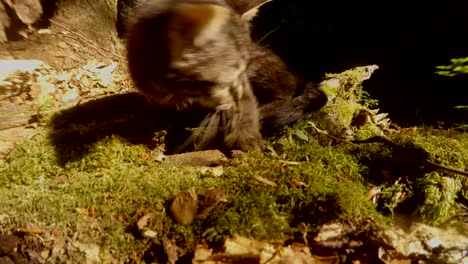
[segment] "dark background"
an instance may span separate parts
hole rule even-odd
[[[380,67],[364,85],[365,90],[374,98],[380,100],[380,111],[389,113],[392,120],[404,126],[426,124],[432,125],[442,120],[445,124],[462,123],[468,120],[467,110],[459,110],[452,108],[457,105],[468,105],[468,74],[451,77],[437,76],[435,67],[439,65],[449,65],[451,58],[468,57],[468,1],[448,1],[426,2],[420,4],[407,1],[325,1],[300,0],[275,0],[264,5],[254,21],[253,38],[276,52],[299,72],[313,81],[319,81],[327,73],[338,73],[353,67],[376,64]]]

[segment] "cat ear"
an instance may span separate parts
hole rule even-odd
[[[178,31],[182,33],[182,38],[191,38],[195,46],[201,46],[211,39],[216,38],[218,34],[231,17],[231,12],[228,8],[217,5],[207,4],[181,4],[174,7],[175,21],[179,29]]]
[[[247,21],[251,21],[255,16],[257,13],[260,7],[266,3],[267,3],[273,0],[225,0],[226,3],[234,10],[239,14],[241,15],[243,20]]]

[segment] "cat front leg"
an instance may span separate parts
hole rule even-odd
[[[245,78],[243,81],[243,91],[236,103],[232,108],[221,111],[221,117],[222,129],[224,137],[224,143],[229,150],[238,150],[247,151],[255,149],[262,149],[264,148],[262,136],[260,130],[261,129],[259,120],[260,116],[257,100],[250,87],[249,81]]]

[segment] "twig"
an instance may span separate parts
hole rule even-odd
[[[455,169],[447,167],[444,166],[433,162],[429,160],[425,160],[425,161],[427,164],[427,165],[444,170],[448,172],[450,172],[461,175],[466,176],[468,176],[468,173]]]
[[[389,139],[383,136],[376,136],[363,140],[356,140],[351,142],[356,143],[385,143],[394,147],[402,147],[397,144],[393,142]],[[427,165],[453,173],[465,176],[468,176],[468,173],[455,169],[438,164],[428,159],[425,159],[424,162]]]
[[[399,145],[391,141],[391,140],[384,136],[376,136],[363,140],[354,140],[350,142],[357,143],[386,143],[395,147],[399,147]]]
[[[85,43],[92,48],[93,48],[100,54],[104,57],[106,57],[106,55],[97,47],[93,41],[78,33],[73,31],[69,28],[64,25],[61,24],[52,19],[49,19],[52,23],[66,30],[72,34],[78,37]],[[125,58],[105,48],[101,48],[106,51],[112,55],[120,59],[124,59]]]
[[[103,52],[96,47],[92,45],[91,44],[86,42],[82,39],[81,39],[78,37],[71,36],[65,35],[65,37],[70,38],[75,40],[80,41],[84,43],[97,51],[98,53],[104,57],[107,57]]]
[[[363,140],[358,140],[350,141],[338,138],[327,133],[327,131],[324,131],[318,128],[314,125],[312,127],[319,133],[329,136],[331,138],[344,143],[349,144],[356,147],[360,149],[366,150],[372,154],[377,155],[379,155],[369,150],[358,145],[356,144],[363,143],[385,143],[392,146],[393,147],[401,147],[401,146],[391,141],[391,140],[384,136],[376,136]],[[468,173],[441,165],[433,162],[428,159],[424,159],[423,161],[425,165],[430,166],[449,172],[465,176],[468,176]]]
[[[261,176],[257,175],[256,175],[254,176],[253,177],[253,178],[260,182],[273,187],[278,187],[278,185],[274,182],[267,179]]]
[[[299,165],[302,163],[300,162],[292,161],[282,160],[278,160],[278,162],[289,165]]]

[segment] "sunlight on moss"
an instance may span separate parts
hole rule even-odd
[[[10,163],[1,170],[1,181],[9,184],[0,189],[2,211],[14,215],[14,224],[40,223],[78,232],[81,240],[100,241],[104,248],[124,255],[132,249],[142,244],[127,230],[139,220],[139,211],[155,214],[162,227],[158,230],[158,237],[168,236],[185,243],[204,237],[210,241],[222,241],[227,235],[238,234],[268,239],[283,237],[285,233],[296,231],[298,222],[306,222],[314,226],[339,217],[345,219],[358,219],[378,216],[375,209],[365,196],[365,189],[361,182],[358,165],[352,156],[329,147],[323,147],[316,143],[297,145],[294,141],[285,145],[281,158],[295,163],[280,163],[274,155],[254,151],[239,158],[239,166],[225,168],[225,175],[218,177],[202,177],[198,171],[190,167],[176,167],[147,160],[152,151],[141,145],[130,145],[117,137],[107,137],[88,147],[89,151],[80,159],[59,166],[52,146],[44,135],[39,135],[26,141],[12,153]],[[164,213],[168,201],[179,192],[194,186],[200,192],[211,187],[221,188],[230,194],[229,202],[216,209],[205,221],[197,220],[190,226],[177,225]],[[252,176],[260,176],[276,183],[278,187],[266,186]]]
[[[220,176],[204,176],[198,169],[186,166],[177,166],[155,161],[158,152],[143,145],[132,144],[116,136],[101,136],[101,129],[105,130],[106,123],[74,126],[72,133],[61,130],[49,134],[40,128],[37,135],[23,142],[10,154],[6,164],[0,168],[0,212],[11,216],[11,223],[3,229],[34,223],[41,226],[56,226],[64,235],[80,241],[92,241],[120,260],[127,260],[132,251],[148,245],[138,232],[137,222],[148,213],[153,216],[150,226],[158,239],[169,238],[189,248],[201,239],[211,242],[221,242],[228,236],[238,234],[259,239],[277,239],[298,232],[300,224],[307,224],[313,230],[325,223],[338,220],[347,221],[373,219],[381,223],[388,221],[366,194],[371,186],[382,186],[383,206],[393,212],[401,202],[395,195],[414,188],[406,186],[407,182],[384,177],[392,163],[381,172],[371,169],[372,164],[382,165],[398,153],[392,148],[379,143],[366,144],[364,149],[351,144],[332,143],[330,135],[341,135],[352,128],[351,123],[356,113],[373,103],[362,104],[366,97],[360,85],[347,88],[352,94],[341,93],[327,106],[315,115],[321,118],[300,122],[284,130],[283,134],[269,141],[270,152],[251,151],[231,160],[223,167],[224,173]],[[419,213],[428,223],[439,224],[457,213],[455,198],[466,196],[467,179],[445,172],[423,174],[416,163],[415,175],[404,175],[415,182],[414,193],[420,206]],[[397,134],[395,141],[413,153],[459,170],[466,170],[468,162],[468,136],[459,132],[425,129],[413,134]],[[166,212],[170,201],[178,193],[193,187],[199,194],[214,186],[230,194],[227,202],[220,205],[204,220],[197,219],[189,226],[176,225]],[[381,133],[379,128],[371,124],[365,124],[355,134],[356,139],[365,139]],[[88,132],[96,128],[99,134],[87,142]],[[44,121],[51,116],[44,114]],[[62,131],[68,138],[61,138]]]
[[[457,207],[454,200],[457,198],[457,194],[461,191],[462,185],[460,180],[447,177],[441,177],[438,173],[434,172],[433,173],[427,174],[425,178],[420,179],[417,181],[418,189],[423,192],[423,200],[419,208],[419,212],[423,219],[427,222],[434,225],[439,225],[458,213]]]
[[[382,133],[381,129],[374,124],[369,122],[366,122],[365,124],[356,131],[355,136],[357,140],[363,140],[368,139],[375,136],[379,136],[383,134]]]

